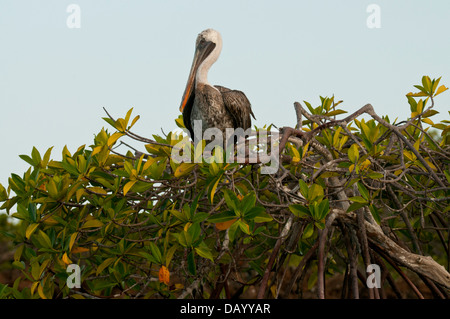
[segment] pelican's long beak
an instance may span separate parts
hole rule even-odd
[[[212,42],[208,41],[200,41],[197,45],[195,50],[194,57],[186,87],[183,95],[180,110],[182,112],[187,104],[194,90],[195,86],[195,79],[197,71],[200,66],[203,62],[210,54],[214,49],[216,45]]]

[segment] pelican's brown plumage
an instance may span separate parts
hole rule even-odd
[[[207,76],[209,69],[219,56],[222,48],[222,41],[220,33],[212,29],[208,29],[201,32],[198,36],[196,42],[196,48],[192,65],[184,94],[181,103],[180,110],[183,114],[184,124],[189,131],[193,140],[194,138],[194,131],[193,129],[194,121],[200,120],[202,124],[202,133],[209,128],[218,128],[225,134],[226,128],[241,128],[245,130],[251,127],[251,115],[254,119],[255,117],[251,109],[251,104],[243,92],[236,90],[232,90],[222,86],[214,86],[208,83]]]

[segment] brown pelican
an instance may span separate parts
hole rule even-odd
[[[218,85],[214,86],[208,83],[207,77],[209,69],[218,58],[222,48],[222,39],[220,33],[212,29],[208,29],[201,32],[197,37],[194,57],[186,87],[181,103],[180,110],[183,114],[183,118],[185,126],[189,131],[194,141],[194,121],[200,120],[202,124],[202,133],[209,128],[217,128],[221,130],[225,137],[225,128],[231,128],[235,129],[240,128],[245,130],[251,127],[251,119],[250,115],[255,118],[249,101],[243,92],[236,90],[232,90]]]

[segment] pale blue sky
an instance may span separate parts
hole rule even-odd
[[[344,99],[343,108],[350,112],[370,102],[379,114],[386,114],[393,118],[406,118],[410,112],[405,96],[424,74],[442,78],[441,83],[450,86],[450,1],[397,0],[393,1],[255,1],[191,1],[45,0],[0,0],[0,148],[2,152],[0,166],[0,183],[6,186],[11,172],[22,174],[29,166],[17,156],[30,153],[34,145],[42,154],[53,145],[52,158],[59,160],[64,144],[72,151],[82,144],[90,145],[95,134],[108,125],[102,119],[105,106],[114,117],[123,116],[130,107],[142,117],[134,129],[137,134],[146,136],[175,128],[174,123],[191,64],[196,36],[202,30],[211,27],[221,32],[223,40],[222,55],[210,71],[209,82],[244,91],[251,102],[259,126],[272,123],[278,126],[295,125],[293,102],[306,100],[315,105],[319,103],[319,95]],[[81,7],[81,29],[68,29],[66,7],[73,2]],[[381,12],[381,29],[368,29],[366,7],[372,3],[379,5]],[[450,93],[444,93],[437,101],[437,110],[448,120]]]

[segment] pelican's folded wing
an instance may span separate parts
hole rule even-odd
[[[255,118],[251,108],[251,104],[246,96],[243,92],[237,90],[233,90],[220,86],[214,86],[219,90],[222,95],[225,106],[234,119],[235,124],[235,128],[242,128],[245,130],[251,127],[251,119],[250,115]]]

